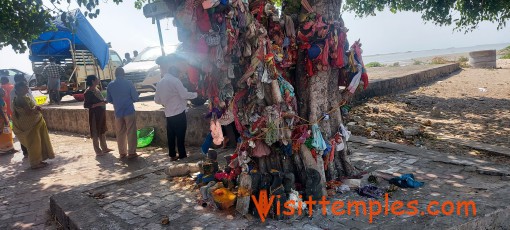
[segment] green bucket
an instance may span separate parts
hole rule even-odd
[[[150,145],[154,137],[154,128],[152,127],[147,127],[137,130],[137,148],[142,148],[147,146]]]

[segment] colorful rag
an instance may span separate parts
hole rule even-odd
[[[206,136],[202,145],[201,146],[201,153],[205,155],[207,155],[208,152],[210,147],[211,146],[213,141],[213,138],[210,131],[207,136]]]
[[[424,182],[422,182],[416,181],[413,174],[405,174],[401,176],[393,178],[389,180],[389,183],[392,184],[396,185],[402,188],[416,188],[420,187],[424,185]]]
[[[377,199],[383,196],[384,192],[384,191],[375,186],[371,185],[366,185],[357,189],[357,191],[359,195],[371,198]]]
[[[285,95],[285,92],[288,91],[291,97],[293,97],[295,96],[294,91],[294,87],[287,81],[281,76],[279,76],[278,79],[279,84],[280,88],[280,91],[282,95]]]
[[[216,145],[218,145],[222,144],[224,139],[222,131],[221,126],[218,121],[211,120],[210,126],[211,134],[213,139],[213,143]]]
[[[361,78],[362,71],[361,70],[362,66],[358,64],[358,68],[359,70],[353,78],[348,87],[346,88],[348,89],[350,93],[354,93],[356,90],[360,82]]]
[[[312,131],[313,137],[312,146],[316,149],[320,151],[322,151],[326,149],[326,144],[322,136],[319,126],[317,124],[313,124],[315,125],[312,125]]]

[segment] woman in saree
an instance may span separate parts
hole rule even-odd
[[[0,124],[4,125],[0,127],[0,153],[14,153],[16,152],[13,146],[13,142],[12,133],[10,130],[9,123],[9,119],[7,113],[7,107],[8,107],[4,99],[3,99],[6,93],[4,89],[0,88]]]
[[[45,160],[54,158],[54,152],[50,140],[46,124],[41,112],[41,107],[35,105],[33,101],[27,96],[29,89],[26,82],[18,82],[15,87],[16,94],[13,100],[13,130],[19,140],[27,149],[29,154],[28,158],[32,169],[42,168],[48,165]]]
[[[107,148],[106,138],[105,134],[107,130],[106,123],[106,101],[98,88],[100,81],[97,77],[93,75],[89,75],[86,79],[86,84],[88,87],[84,94],[84,107],[88,109],[89,113],[89,127],[94,149],[97,156],[101,156],[114,150]]]

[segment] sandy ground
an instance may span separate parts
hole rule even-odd
[[[510,60],[498,60],[498,69],[491,70],[466,68],[430,85],[426,85],[410,91],[394,95],[372,98],[362,105],[353,108],[350,114],[350,119],[352,130],[354,134],[433,149],[446,152],[477,155],[481,152],[453,145],[437,140],[437,136],[448,136],[460,139],[469,140],[506,147],[510,147]],[[418,130],[419,134],[406,137],[403,133],[405,129]]]

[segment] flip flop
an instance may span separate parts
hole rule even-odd
[[[170,161],[176,161],[180,159],[177,157],[170,157]]]
[[[41,162],[40,164],[33,166],[31,166],[31,169],[37,169],[45,167],[48,165],[46,162]]]
[[[103,153],[108,153],[114,151],[113,149],[106,148],[108,149],[104,150],[103,149]]]

